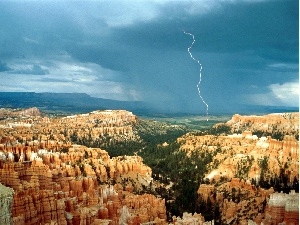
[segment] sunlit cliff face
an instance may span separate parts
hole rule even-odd
[[[123,205],[127,206],[130,214],[125,220],[148,222],[155,219],[164,221],[166,213],[164,201],[151,195],[143,196],[135,195],[131,192],[140,190],[142,185],[147,187],[151,181],[151,169],[142,163],[142,159],[137,156],[127,156],[110,159],[106,151],[96,148],[88,148],[84,146],[76,145],[64,146],[64,152],[60,152],[61,148],[57,146],[53,147],[59,151],[38,150],[33,146],[19,146],[16,148],[9,148],[1,149],[5,152],[9,151],[14,152],[14,157],[10,158],[2,159],[0,164],[0,182],[5,185],[11,187],[14,191],[12,207],[12,215],[11,217],[15,224],[28,224],[35,220],[45,224],[56,221],[60,224],[66,224],[70,223],[75,224],[79,221],[88,221],[87,224],[91,224],[97,219],[106,219],[118,221],[120,217],[120,211]],[[26,161],[22,159],[22,153],[28,154],[29,160]],[[116,187],[104,185],[109,183],[118,183]],[[148,211],[154,207],[157,211]],[[27,208],[33,210],[28,213]]]
[[[27,110],[28,114],[24,114],[16,119],[10,118],[0,121],[0,183],[14,190],[11,210],[6,210],[14,224],[29,224],[36,222],[47,224],[55,221],[61,224],[73,224],[82,223],[91,224],[101,221],[110,220],[117,224],[122,220],[132,224],[136,224],[154,221],[158,224],[167,224],[165,200],[150,194],[137,194],[153,186],[164,187],[151,179],[152,169],[144,163],[140,156],[126,156],[110,157],[107,151],[100,148],[94,148],[72,143],[76,140],[94,141],[141,140],[132,126],[137,123],[137,117],[131,113],[123,110],[113,111],[95,111],[90,113],[58,118],[43,117],[34,110]],[[292,185],[295,178],[299,178],[299,142],[294,135],[298,130],[298,114],[272,114],[265,116],[242,116],[236,115],[226,123],[234,133],[218,135],[208,135],[193,133],[189,133],[178,138],[177,142],[180,146],[178,151],[184,151],[189,157],[195,151],[205,155],[210,154],[212,158],[204,178],[209,184],[201,184],[198,189],[199,200],[219,205],[222,221],[228,223],[240,220],[246,221],[250,218],[258,224],[266,219],[266,215],[275,216],[274,211],[269,210],[267,215],[266,206],[272,209],[275,197],[273,188],[262,188],[257,186],[262,180],[269,182],[276,177],[286,176],[288,186]],[[185,214],[182,218],[174,218],[174,224],[183,224],[187,221],[193,221],[204,222],[204,216]],[[284,209],[286,213],[281,221],[293,221],[295,216],[293,202]],[[261,129],[265,132],[283,134],[282,139],[278,140],[268,136],[259,137],[254,133]],[[163,143],[161,147],[161,151],[170,145]],[[270,201],[266,201],[271,196]]]

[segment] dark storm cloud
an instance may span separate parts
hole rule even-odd
[[[92,62],[101,65],[102,67],[111,69],[117,71],[127,71],[128,69],[127,62],[127,58],[126,51],[121,51],[116,48],[113,44],[109,44],[114,46],[110,49],[106,49],[102,47],[102,48],[95,43],[89,46],[85,46],[80,44],[76,44],[72,46],[68,46],[66,49],[69,54],[80,61],[85,62]]]
[[[28,1],[21,1],[19,2],[9,1],[0,3],[0,21],[1,44],[4,48],[0,52],[0,56],[8,58],[19,57],[41,56],[46,57],[50,55],[57,54],[57,52],[64,51],[66,47],[83,40],[82,33],[79,28],[65,12],[65,8],[63,3],[56,5],[55,2],[41,1],[40,3]]]
[[[185,47],[188,38],[180,34],[184,30],[193,33],[199,40],[199,48],[203,52],[217,52],[222,53],[226,52],[247,51],[256,51],[263,56],[267,57],[270,49],[269,57],[274,58],[274,55],[280,58],[284,58],[296,60],[298,57],[298,38],[299,34],[298,5],[298,1],[270,1],[258,3],[246,2],[237,2],[233,3],[223,2],[219,8],[203,15],[190,15],[187,19],[187,15],[182,13],[184,3],[178,2],[176,7],[169,7],[173,2],[164,6],[164,15],[151,23],[138,23],[133,26],[115,30],[115,35],[121,41],[136,47],[168,49],[181,48]]]
[[[195,34],[196,42],[191,51],[203,66],[201,92],[211,108],[234,107],[235,104],[245,100],[255,94],[265,94],[265,99],[270,98],[276,105],[276,89],[281,89],[280,96],[287,87],[294,87],[298,80],[299,38],[298,0],[270,0],[260,1],[234,0],[226,1],[208,0],[206,1],[41,1],[0,1],[0,72],[12,75],[17,74],[32,75],[30,82],[25,82],[29,91],[31,86],[38,86],[37,82],[43,83],[43,89],[48,88],[47,82],[54,84],[56,93],[68,86],[71,91],[86,87],[91,95],[103,97],[99,89],[105,89],[105,97],[116,96],[127,96],[129,92],[139,100],[143,100],[160,109],[168,108],[179,111],[184,110],[196,111],[205,109],[198,95],[196,85],[199,80],[199,67],[190,57],[187,51],[192,42],[191,36],[183,34],[184,30]],[[66,86],[61,85],[61,79],[66,81]],[[109,89],[115,93],[110,94]]]
[[[63,83],[67,81],[66,79],[62,78],[44,78],[40,80],[42,81],[40,82],[44,82],[49,83],[47,82],[52,83]]]
[[[16,69],[12,69],[14,70],[9,71],[9,73],[18,74],[23,74],[40,75],[44,75],[49,74],[49,71],[47,69],[43,69],[41,66],[37,65],[34,65],[28,68]]]
[[[272,71],[269,65],[278,62],[292,65],[298,69],[297,63],[299,59],[298,54],[299,25],[298,18],[298,1],[291,1],[242,2],[237,1],[232,3],[224,2],[216,9],[208,13],[190,15],[189,17],[181,11],[185,4],[178,2],[177,7],[169,7],[175,3],[165,4],[163,16],[151,22],[141,22],[130,27],[114,29],[114,35],[121,42],[137,50],[142,49],[148,55],[142,63],[148,64],[154,60],[149,60],[154,49],[161,52],[165,52],[164,62],[155,64],[155,68],[162,66],[161,71],[166,72],[160,74],[154,70],[145,70],[144,79],[155,78],[146,85],[157,84],[158,80],[162,87],[173,83],[171,91],[176,93],[176,98],[181,103],[185,101],[185,95],[196,96],[196,90],[193,95],[191,89],[197,81],[197,77],[191,82],[187,82],[186,74],[191,73],[191,65],[184,70],[177,68],[178,64],[186,66],[185,58],[186,50],[191,43],[191,38],[183,34],[183,30],[193,33],[196,38],[196,43],[191,51],[201,62],[204,68],[203,74],[202,89],[203,96],[207,96],[208,102],[214,107],[218,107],[222,104],[231,106],[243,100],[243,93],[247,90],[248,94],[265,93],[272,82],[283,83],[287,81],[297,81],[297,73],[285,69],[285,74],[281,73],[282,67]],[[176,60],[172,51],[180,50],[183,54]],[[153,90],[158,89],[160,85],[153,85]],[[177,80],[180,85],[174,84],[173,80]],[[176,69],[175,76],[171,73]],[[254,90],[253,86],[259,87]],[[196,69],[193,74],[197,74]],[[167,61],[174,63],[168,64]]]
[[[0,72],[10,71],[12,69],[8,67],[6,63],[0,61]]]

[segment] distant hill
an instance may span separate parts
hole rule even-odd
[[[83,93],[46,93],[24,92],[0,92],[0,108],[22,108],[37,107],[44,111],[52,111],[68,113],[80,113],[89,112],[94,110],[109,109],[123,109],[137,111],[144,109],[144,102],[125,101],[121,101],[106,99],[92,97],[87,94]]]
[[[239,111],[238,109],[237,112],[233,112],[233,114],[237,113],[242,114],[264,114],[275,113],[294,112],[299,112],[299,108],[298,107],[282,106],[274,106],[256,105],[246,105],[241,104],[239,107]]]
[[[146,102],[138,101],[119,101],[115,100],[92,97],[90,95],[83,93],[50,93],[46,92],[42,93],[30,92],[0,92],[0,108],[25,108],[36,107],[43,111],[48,112],[75,113],[84,113],[96,110],[113,109],[122,109],[130,111],[139,116],[143,115],[144,116],[168,117],[192,115],[200,115],[196,112],[176,112],[170,113],[168,107],[154,110]],[[263,106],[259,105],[245,105],[241,104],[239,105],[235,105],[226,109],[222,109],[218,111],[210,111],[209,115],[230,115],[238,113],[247,115],[252,114],[265,114],[281,112],[298,112],[300,108],[296,107]]]

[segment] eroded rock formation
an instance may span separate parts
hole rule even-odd
[[[181,145],[180,149],[188,153],[194,151],[207,152],[211,152],[215,155],[208,174],[207,173],[207,178],[212,179],[219,179],[222,175],[229,178],[234,177],[238,177],[247,180],[253,179],[258,180],[262,170],[261,162],[266,159],[268,170],[264,171],[267,178],[275,175],[279,176],[281,167],[282,168],[284,164],[289,175],[289,179],[292,180],[296,177],[299,177],[299,165],[298,161],[299,153],[299,141],[292,136],[285,136],[282,141],[276,140],[269,137],[264,137],[258,138],[250,132],[245,132],[242,134],[238,134],[222,136],[207,135],[199,136],[188,134],[178,139],[178,141]]]
[[[165,204],[163,200],[157,198],[152,195],[133,195],[132,190],[138,190],[143,185],[148,186],[151,180],[151,169],[142,163],[142,159],[138,156],[126,156],[114,158],[110,158],[106,151],[96,148],[88,148],[84,146],[76,145],[63,146],[64,152],[59,147],[57,152],[49,151],[46,149],[41,149],[36,151],[27,146],[18,146],[18,148],[6,148],[2,150],[2,159],[0,165],[0,182],[4,185],[14,190],[12,209],[12,217],[14,224],[49,224],[53,222],[60,224],[93,224],[95,220],[104,219],[111,220],[110,224],[118,224],[121,209],[125,205],[129,207],[130,216],[129,220],[134,224],[138,224],[138,221],[147,222],[155,220],[161,220],[165,221],[166,213]],[[119,178],[120,182],[116,189],[103,184],[116,182]],[[26,161],[20,160],[22,154],[31,160]],[[126,191],[127,186],[132,187],[130,192]],[[12,160],[9,156],[9,152],[13,154]],[[12,153],[7,151],[12,149]]]
[[[274,113],[260,116],[251,115],[253,116],[244,116],[237,114],[233,115],[232,119],[227,122],[226,125],[230,126],[234,132],[240,132],[245,130],[252,131],[258,131],[256,130],[272,133],[281,132],[289,134],[299,134],[299,113]]]
[[[189,133],[177,139],[180,144],[180,150],[185,152],[189,155],[196,151],[200,154],[212,156],[212,162],[207,166],[208,170],[205,177],[209,180],[211,184],[201,184],[198,190],[200,200],[206,202],[220,208],[221,219],[223,223],[230,224],[247,223],[248,219],[255,223],[260,224],[263,219],[269,215],[265,213],[268,198],[275,190],[271,187],[282,189],[285,187],[293,188],[297,188],[299,177],[299,142],[295,135],[298,131],[298,113],[292,113],[290,114],[273,114],[265,116],[244,116],[236,115],[226,124],[231,126],[236,131],[241,131],[241,126],[246,130],[241,133],[236,133],[228,135],[206,135]],[[269,132],[281,132],[285,134],[282,140],[266,136],[259,137],[252,134],[252,131],[264,129]],[[271,221],[282,222],[284,218],[284,213],[276,213],[274,208]],[[286,218],[293,217],[299,212],[299,209],[286,213]],[[284,203],[282,206],[282,212],[284,212]],[[277,221],[275,215],[281,218]],[[259,187],[265,185],[265,189]]]
[[[6,218],[7,223],[36,225],[41,224],[60,224],[64,225],[77,224],[91,225],[102,224],[138,224],[145,223],[166,224],[166,208],[164,200],[149,194],[134,195],[152,182],[151,169],[143,163],[142,157],[136,156],[121,156],[111,158],[106,151],[101,148],[87,148],[83,143],[111,143],[126,140],[140,141],[140,137],[134,132],[133,126],[138,120],[132,113],[121,110],[116,111],[106,110],[58,118],[42,117],[37,109],[29,109],[0,121],[0,182],[14,192],[10,192],[13,197],[10,210],[5,206],[1,219]],[[284,214],[276,213],[277,205],[273,203],[274,188],[258,188],[256,184],[263,180],[267,181],[280,176],[287,177],[287,183],[291,185],[294,179],[299,177],[299,141],[295,138],[298,131],[298,114],[273,114],[265,116],[246,116],[235,115],[227,124],[236,133],[229,135],[198,135],[190,133],[178,138],[180,149],[190,155],[194,151],[199,151],[205,155],[210,154],[212,158],[205,176],[212,184],[201,184],[198,190],[199,198],[205,202],[218,205],[223,223],[244,224],[247,220],[259,224],[263,221],[266,225],[271,221],[291,223],[297,223],[295,203],[288,201],[280,209]],[[184,214],[182,218],[174,218],[173,224],[205,224],[203,215],[195,214]],[[276,139],[269,136],[258,137],[252,133],[258,130],[268,133],[277,132],[285,136],[281,139]],[[8,211],[12,219],[8,221]]]

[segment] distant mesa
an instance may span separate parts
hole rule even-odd
[[[136,101],[119,101],[115,100],[98,98],[92,97],[87,94],[83,93],[47,93],[25,92],[0,92],[0,107],[5,108],[25,108],[36,107],[42,109],[43,111],[71,113],[79,113],[90,112],[94,110],[105,109],[121,109],[140,111],[147,108],[146,104],[142,102]]]
[[[52,93],[46,92],[42,93],[30,92],[0,92],[0,108],[27,108],[36,107],[44,111],[56,113],[85,113],[101,109],[123,109],[134,112],[137,115],[151,115],[149,116],[164,114],[176,115],[187,114],[195,114],[199,115],[199,110],[189,111],[184,111],[187,109],[179,109],[176,111],[169,111],[168,107],[153,108],[148,103],[141,101],[119,101],[110,99],[96,98],[84,93]],[[299,107],[290,107],[268,106],[255,105],[235,104],[234,106],[226,107],[226,109],[223,107],[210,105],[210,114],[231,114],[237,113],[244,114],[263,114],[279,112],[299,112]]]

